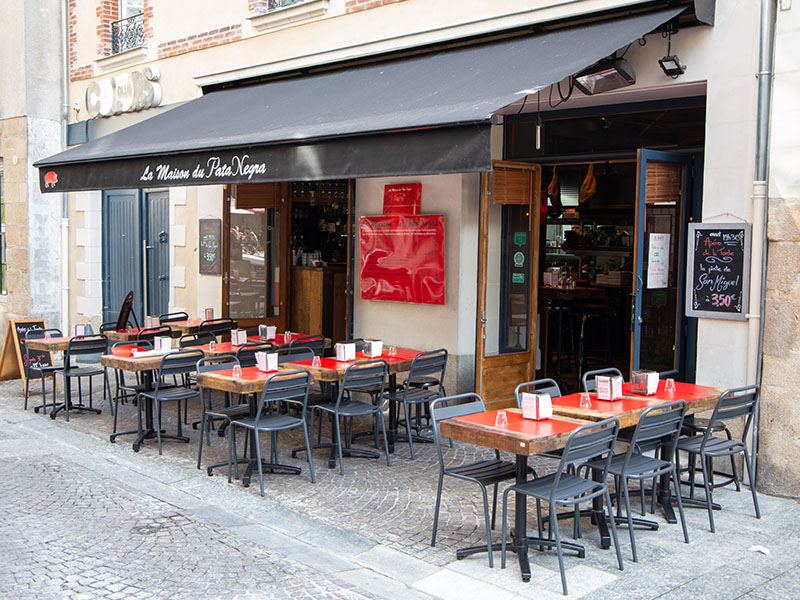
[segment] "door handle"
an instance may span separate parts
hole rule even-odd
[[[169,278],[165,275],[160,275],[158,279],[160,280],[158,281],[165,281]]]
[[[166,231],[162,231],[158,233],[158,237],[159,243],[167,243],[168,241],[168,235]]]

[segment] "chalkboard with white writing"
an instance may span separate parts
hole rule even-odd
[[[221,219],[199,219],[199,273],[207,275],[219,275],[221,271]]]
[[[746,223],[689,223],[688,278],[686,306],[686,316],[711,318],[745,320],[748,310],[750,261],[750,247],[751,225]]]

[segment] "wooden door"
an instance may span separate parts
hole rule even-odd
[[[479,238],[479,275],[476,389],[490,409],[514,405],[514,388],[520,383],[531,380],[535,377],[538,265],[541,171],[540,166],[524,163],[496,162],[493,171],[482,176],[481,211]]]

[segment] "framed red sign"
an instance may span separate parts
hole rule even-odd
[[[421,183],[406,183],[402,184],[395,184],[385,185],[384,190],[383,215],[418,215],[420,211],[421,199]]]
[[[361,299],[444,305],[445,300],[444,235],[444,215],[387,215],[361,217],[359,226],[361,259]]]

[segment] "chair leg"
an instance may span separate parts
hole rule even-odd
[[[405,425],[408,437],[409,445],[410,449],[411,459],[414,460],[413,437],[413,435],[410,423],[409,407],[405,400],[403,404],[404,408]]]
[[[228,483],[232,482],[233,445],[233,433],[235,426],[231,422],[228,434],[228,462],[227,466],[228,474]]]
[[[673,466],[673,469],[671,473],[672,480],[676,495],[680,518],[684,536],[685,543],[689,543],[688,531],[687,529],[679,484],[679,474],[677,468]]]
[[[754,477],[751,468],[748,451],[745,448],[744,453],[744,457],[745,467],[748,473],[748,478],[749,478],[752,497],[756,514],[756,517],[760,519],[761,516],[757,498]]]
[[[503,496],[502,509],[501,553],[501,569],[506,569],[507,536],[507,509],[508,493],[511,488],[507,488],[504,492]]]
[[[633,562],[638,562],[637,550],[636,549],[634,529],[628,486],[628,482],[627,478],[623,477],[623,492],[626,510],[627,523],[629,532],[630,542],[631,540],[632,556]],[[643,489],[643,480],[640,480],[640,484],[642,485],[641,489]]]
[[[707,508],[709,519],[711,532],[714,533],[715,531],[712,503],[712,499],[707,470],[707,462],[704,456],[700,455],[699,461],[702,472],[705,491]]]
[[[202,448],[203,446],[204,436],[211,437],[207,435],[206,428],[206,410],[205,403],[203,403],[203,409],[201,414],[200,431],[198,450],[197,469],[201,469]]]
[[[560,570],[563,594],[568,596],[568,591],[564,568],[563,555],[558,525],[557,512],[555,503],[551,502],[550,505],[550,518],[551,530],[554,534],[558,561]],[[613,523],[613,514],[611,520]]]
[[[162,450],[161,427],[161,417],[160,402],[155,398],[153,399],[155,410],[156,429],[157,435],[158,445],[159,451],[159,455],[162,455]]]
[[[493,549],[491,535],[491,528],[489,511],[488,500],[488,495],[485,486],[481,485],[483,503],[487,545],[489,567],[493,569]]]
[[[391,466],[391,457],[388,449],[388,445],[385,421],[382,410],[378,412],[380,416],[381,429],[384,441],[384,448],[387,461],[387,466]]]
[[[28,406],[29,388],[29,379],[27,376],[25,380],[24,397],[24,410],[27,410]]]
[[[336,438],[337,450],[339,462],[340,470],[340,475],[344,476],[343,461],[343,457],[341,437],[339,418],[338,414],[332,412],[331,417],[334,421],[334,426]]]
[[[493,531],[495,527],[497,502],[498,494],[498,483],[495,483],[493,487],[493,501],[491,519],[491,528]]]
[[[605,494],[605,499],[607,507],[607,513],[609,518],[611,531],[618,562],[618,567],[621,571],[624,569],[623,565],[623,561],[619,544],[616,525],[611,508],[611,504],[610,495],[606,487]]]
[[[733,453],[730,455],[731,471],[733,480],[737,492],[741,491],[740,485]],[[731,432],[726,427],[725,432],[729,441],[732,440]]]
[[[442,489],[443,485],[444,473],[440,470],[439,479],[437,489],[437,494],[436,499],[432,534],[431,541],[431,546],[434,547],[435,545],[438,523],[441,501]]]
[[[264,495],[263,468],[262,466],[261,457],[260,440],[258,435],[258,431],[254,429],[251,433],[250,430],[248,433],[253,436],[254,440],[253,440],[255,451],[259,477],[260,487],[260,491],[262,498]]]
[[[311,479],[312,484],[316,482],[315,475],[312,453],[307,425],[304,417],[302,425],[304,436]]]

